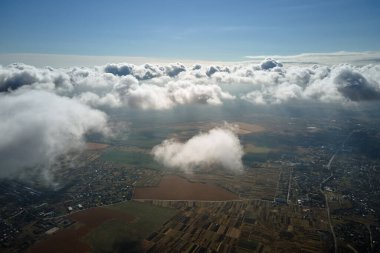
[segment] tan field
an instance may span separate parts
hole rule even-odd
[[[264,130],[266,129],[262,126],[254,124],[250,124],[242,122],[234,122],[233,124],[239,125],[238,126],[238,134],[245,134],[258,133],[266,131]]]
[[[197,183],[193,183],[183,178],[176,176],[164,176],[157,187],[148,187],[136,188],[134,194],[134,199],[147,199],[170,200],[204,200],[217,201],[239,199],[238,196],[226,190],[215,185],[209,184]]]
[[[86,145],[87,150],[99,150],[107,148],[110,145],[102,143],[87,142]]]

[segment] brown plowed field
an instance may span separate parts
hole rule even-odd
[[[84,242],[83,237],[93,229],[97,227],[107,220],[116,220],[124,222],[131,222],[135,217],[126,213],[121,211],[98,207],[75,213],[70,215],[69,218],[76,221],[77,223],[65,229],[62,229],[49,236],[45,239],[36,243],[36,244],[31,247],[30,252],[33,253],[49,252],[62,253],[77,253],[90,252],[91,249],[89,245]]]
[[[218,201],[239,199],[238,196],[222,188],[215,185],[209,184],[197,183],[193,183],[183,178],[176,176],[164,176],[157,187],[146,187],[136,188],[134,194],[134,199],[147,199],[170,200],[203,200]]]

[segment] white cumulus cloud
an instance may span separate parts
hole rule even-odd
[[[242,159],[243,153],[243,149],[237,136],[230,128],[215,128],[206,133],[201,133],[193,137],[184,143],[181,143],[173,139],[166,140],[152,149],[152,153],[155,159],[167,167],[178,168],[187,172],[191,172],[193,169],[205,167],[212,165],[222,166],[223,168],[235,171],[241,171],[243,168]]]
[[[6,93],[0,94],[0,169],[0,177],[18,177],[23,174],[33,171],[42,174],[47,180],[51,175],[51,171],[55,162],[61,157],[66,155],[73,151],[80,151],[84,146],[84,134],[94,132],[107,133],[107,116],[102,112],[91,108],[67,97],[62,97],[46,91],[41,91],[35,90],[29,91],[21,90],[11,93]]]
[[[294,66],[286,68],[281,68],[281,71],[262,73],[259,71],[255,72],[251,82],[255,88],[251,91],[241,96],[242,99],[255,104],[275,104],[289,102],[297,100],[300,101],[315,101],[325,103],[347,103],[380,100],[380,65],[368,65],[360,67],[344,64],[342,65],[336,65],[329,67],[316,65],[309,67],[304,67]],[[256,79],[261,81],[252,81]]]

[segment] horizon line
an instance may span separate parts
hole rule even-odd
[[[48,53],[0,53],[0,65],[8,65],[14,63],[23,63],[37,66],[66,67],[75,65],[82,66],[93,66],[104,65],[108,63],[123,63],[125,62],[139,65],[147,63],[158,64],[181,63],[185,65],[194,64],[229,64],[227,65],[259,62],[268,58],[275,59],[285,63],[312,64],[326,64],[347,63],[380,63],[380,51],[335,51],[333,52],[308,52],[297,54],[280,55],[276,54],[260,55],[254,55],[240,56],[241,60],[232,61],[228,60],[196,59],[185,58],[181,59],[172,57],[159,57],[111,55],[91,55]],[[340,61],[344,59],[349,62]]]

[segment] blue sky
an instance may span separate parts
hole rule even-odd
[[[201,0],[183,1],[179,0],[143,1],[51,1],[38,1],[0,0],[0,53],[42,53],[52,54],[134,56],[185,59],[224,60],[239,60],[248,55],[288,55],[309,52],[364,51],[380,51],[380,0],[340,0],[334,1],[316,0],[312,1],[284,0],[260,1],[246,0],[223,0],[213,1]]]

